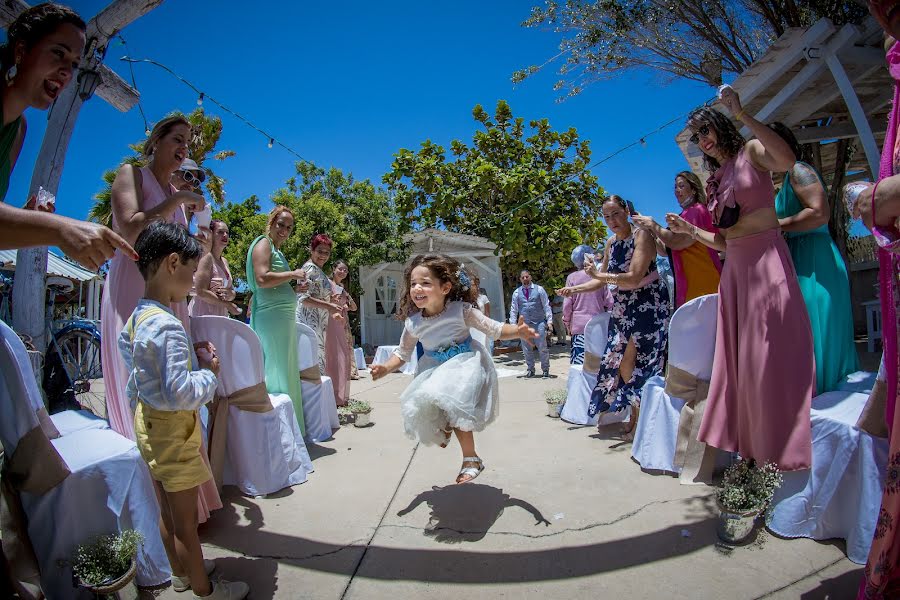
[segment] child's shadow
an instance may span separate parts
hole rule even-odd
[[[520,507],[532,514],[536,521],[535,525],[543,524],[548,527],[550,523],[537,508],[524,500],[513,498],[501,490],[490,486],[471,483],[444,487],[433,487],[431,491],[421,493],[405,508],[397,513],[397,516],[404,516],[410,513],[423,503],[428,503],[431,513],[424,534],[442,543],[476,542],[484,538],[490,528],[499,518],[506,507]]]

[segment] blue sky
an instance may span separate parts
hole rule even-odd
[[[416,149],[425,138],[448,147],[451,139],[470,141],[476,125],[470,111],[479,102],[491,113],[499,98],[509,101],[514,114],[529,119],[547,118],[557,131],[575,126],[582,137],[590,140],[595,161],[707,100],[715,91],[708,86],[689,82],[666,83],[654,73],[634,73],[616,80],[594,84],[579,96],[558,104],[552,86],[557,77],[553,68],[514,87],[509,79],[514,70],[544,61],[558,52],[559,36],[553,32],[521,28],[533,0],[460,1],[435,3],[418,1],[360,2],[259,2],[243,6],[230,2],[169,0],[121,32],[129,45],[111,45],[106,63],[129,81],[128,65],[118,59],[125,54],[161,62],[318,165],[338,167],[360,179],[368,178],[379,184],[399,147]],[[83,106],[69,149],[57,199],[58,213],[84,219],[104,170],[117,166],[131,143],[144,138],[144,123],[137,108],[121,114],[96,96]],[[674,125],[594,170],[604,188],[632,200],[639,211],[661,218],[666,211],[678,208],[671,191],[674,174],[688,166],[673,139],[679,127]],[[225,180],[228,200],[238,202],[255,193],[270,207],[269,196],[294,173],[294,157],[279,147],[267,149],[267,139],[206,101],[205,109],[223,117],[224,131],[220,146],[238,153],[216,167]],[[173,110],[190,111],[196,107],[197,94],[154,65],[134,65],[145,114],[151,123]],[[24,201],[46,122],[46,113],[30,111],[28,137],[6,200],[18,204]],[[71,3],[87,20],[108,2],[88,0]]]

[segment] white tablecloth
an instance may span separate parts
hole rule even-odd
[[[366,370],[367,366],[365,360],[364,352],[362,348],[354,348],[354,355],[356,366],[358,370]]]
[[[379,346],[376,351],[373,364],[383,364],[390,358],[392,354],[399,346]],[[417,363],[417,355],[414,350],[411,360],[402,367],[398,372],[411,375],[415,374]]]

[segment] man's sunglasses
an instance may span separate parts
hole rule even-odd
[[[183,180],[190,185],[195,188],[199,188],[202,182],[192,171],[188,170],[181,170],[180,174]]]
[[[700,137],[708,137],[710,133],[710,127],[707,125],[702,125],[689,139],[692,144],[696,145],[699,143]]]

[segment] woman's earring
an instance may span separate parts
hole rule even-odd
[[[15,64],[9,68],[5,75],[5,79],[7,84],[11,84],[17,74],[17,64]]]

